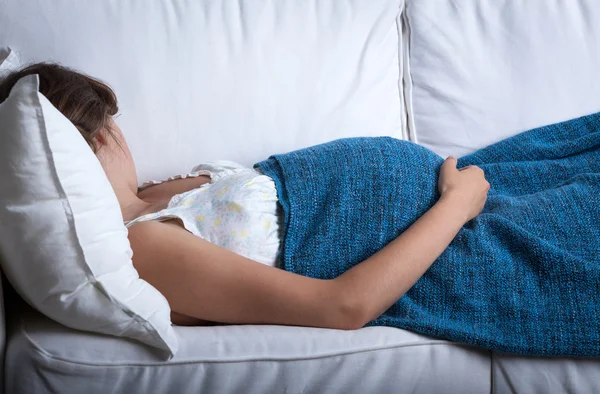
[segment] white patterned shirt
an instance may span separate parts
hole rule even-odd
[[[211,176],[210,182],[202,185],[198,188],[173,196],[166,208],[154,213],[147,214],[125,223],[127,227],[140,221],[157,220],[161,221],[178,218],[189,232],[210,242],[253,260],[272,266],[278,266],[278,259],[282,221],[282,208],[278,202],[276,189],[273,180],[256,169],[246,167],[232,161],[220,160],[197,165],[190,174],[174,176],[164,181],[151,181],[144,184],[140,189],[170,180],[203,175]]]

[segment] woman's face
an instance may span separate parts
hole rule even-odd
[[[106,135],[102,136],[99,140],[99,150],[95,153],[102,166],[117,196],[124,190],[130,190],[137,193],[137,178],[135,165],[130,151],[122,132],[115,122],[111,119],[110,127],[114,138]]]

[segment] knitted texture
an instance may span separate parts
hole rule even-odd
[[[600,133],[600,113],[557,124],[530,130],[496,143],[459,159],[457,168],[475,164],[483,169],[491,187],[484,209],[478,216],[464,225],[450,245],[408,292],[381,316],[368,324],[397,327],[436,337],[494,350],[525,355],[575,356],[600,357]],[[437,186],[442,157],[417,144],[387,137],[360,137],[343,139],[271,157],[254,165],[274,180],[285,215],[281,255],[282,269],[317,278],[334,278],[375,253],[399,235],[435,204],[439,197]]]

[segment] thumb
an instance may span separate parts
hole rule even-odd
[[[457,161],[456,157],[452,156],[448,156],[442,165],[442,166],[441,170],[445,172],[449,171],[452,169],[456,170]]]

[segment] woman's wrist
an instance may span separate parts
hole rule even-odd
[[[461,223],[461,226],[469,221],[469,214],[468,209],[465,204],[463,200],[458,195],[451,193],[444,193],[440,198],[436,204],[444,206],[449,216],[450,214],[454,218]]]

